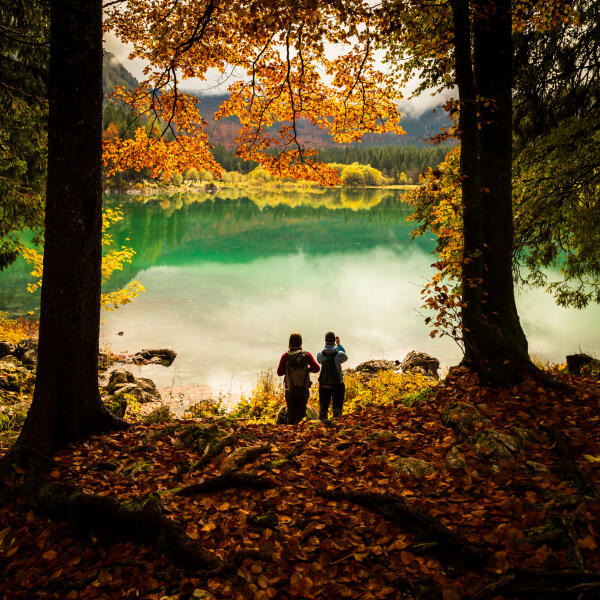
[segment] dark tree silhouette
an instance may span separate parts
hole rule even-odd
[[[463,295],[462,327],[465,346],[464,362],[490,378],[500,380],[511,379],[532,368],[528,355],[527,341],[520,324],[515,302],[512,272],[513,229],[512,210],[512,61],[511,0],[482,0],[476,9],[469,9],[469,3],[464,0],[453,0],[456,77],[461,107],[459,127],[461,134],[461,180],[464,224]]]
[[[100,312],[102,199],[101,195],[102,55],[102,5],[100,0],[51,0],[48,150],[48,165],[43,272],[37,373],[33,402],[17,444],[18,449],[39,454],[47,454],[56,448],[94,432],[101,432],[126,426],[105,409],[100,399],[97,378]]]

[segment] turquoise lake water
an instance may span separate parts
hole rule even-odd
[[[201,385],[234,398],[250,389],[261,371],[275,368],[292,330],[303,333],[305,349],[315,353],[321,348],[325,331],[334,330],[348,351],[350,367],[370,358],[402,359],[411,349],[420,350],[437,356],[445,369],[460,360],[460,351],[451,339],[430,339],[421,308],[420,289],[431,273],[433,238],[410,239],[409,207],[401,200],[401,192],[389,190],[332,190],[316,194],[292,192],[221,192],[216,196],[179,195],[150,201],[133,197],[107,198],[106,205],[120,205],[126,218],[112,228],[116,243],[130,245],[137,251],[134,261],[110,280],[110,288],[138,279],[147,289],[138,299],[114,312],[102,311],[101,345],[118,352],[163,346],[173,347],[179,355],[171,367],[145,366],[138,373],[153,378],[160,387]],[[594,353],[600,351],[600,307],[594,306],[582,311],[561,309],[543,291],[528,289],[518,291],[518,307],[533,356],[561,362],[566,354],[581,350]],[[20,261],[0,276],[0,309],[13,313],[36,309],[40,297],[26,293],[29,267]]]

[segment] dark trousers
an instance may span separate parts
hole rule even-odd
[[[332,410],[334,418],[340,417],[342,413],[345,393],[345,384],[342,382],[332,387],[325,387],[321,385],[319,387],[319,402],[320,406],[319,417],[320,420],[326,420],[328,417],[329,404],[332,403]]]
[[[285,399],[287,407],[287,423],[294,425],[300,422],[306,415],[306,409],[309,392],[308,388],[293,388],[290,390],[285,390]]]

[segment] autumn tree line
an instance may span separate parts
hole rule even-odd
[[[339,146],[331,145],[320,148],[317,154],[319,160],[328,164],[351,165],[355,163],[378,170],[381,174],[378,179],[371,177],[360,168],[349,185],[412,184],[418,184],[420,175],[429,167],[434,167],[440,163],[450,149],[449,144],[389,145],[370,146],[362,143]],[[103,135],[105,139],[117,136],[123,139],[132,139],[139,122],[135,114],[127,105],[107,101],[103,113]],[[237,173],[247,175],[256,169],[258,165],[257,161],[245,160],[223,144],[216,144],[212,151],[216,161],[221,165],[226,174]],[[149,178],[150,169],[146,168],[139,171],[132,170],[115,173],[108,182],[117,187],[128,181],[134,182]],[[184,179],[198,179],[211,180],[215,178],[208,170],[187,169],[179,175]],[[142,125],[149,131],[150,121],[146,118]],[[153,135],[163,134],[157,126]],[[236,176],[230,176],[224,180],[236,181]],[[172,133],[168,131],[167,136],[172,137]],[[353,177],[348,173],[348,180]]]

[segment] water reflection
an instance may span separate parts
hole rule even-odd
[[[113,230],[116,243],[132,245],[137,253],[132,263],[110,280],[110,287],[122,286],[132,279],[140,279],[148,291],[135,301],[113,313],[103,313],[102,342],[117,351],[168,345],[180,353],[172,367],[144,366],[141,372],[157,381],[160,386],[207,384],[215,390],[236,395],[251,386],[260,370],[274,367],[292,329],[303,332],[306,349],[319,350],[325,330],[334,329],[341,337],[350,357],[350,366],[372,357],[401,358],[412,348],[435,354],[446,367],[460,359],[459,350],[450,339],[431,340],[420,313],[420,287],[430,274],[432,238],[409,239],[413,225],[405,221],[410,210],[395,190],[277,190],[252,192],[232,189],[221,191],[218,196],[182,194],[156,200],[109,198],[107,204],[121,204],[126,218]],[[528,290],[518,296],[518,305],[532,353],[544,359],[561,360],[566,353],[579,350],[598,351],[599,306],[580,311],[559,309],[541,290]],[[35,308],[39,300],[25,291],[30,267],[19,262],[0,276],[0,307],[13,311]]]

